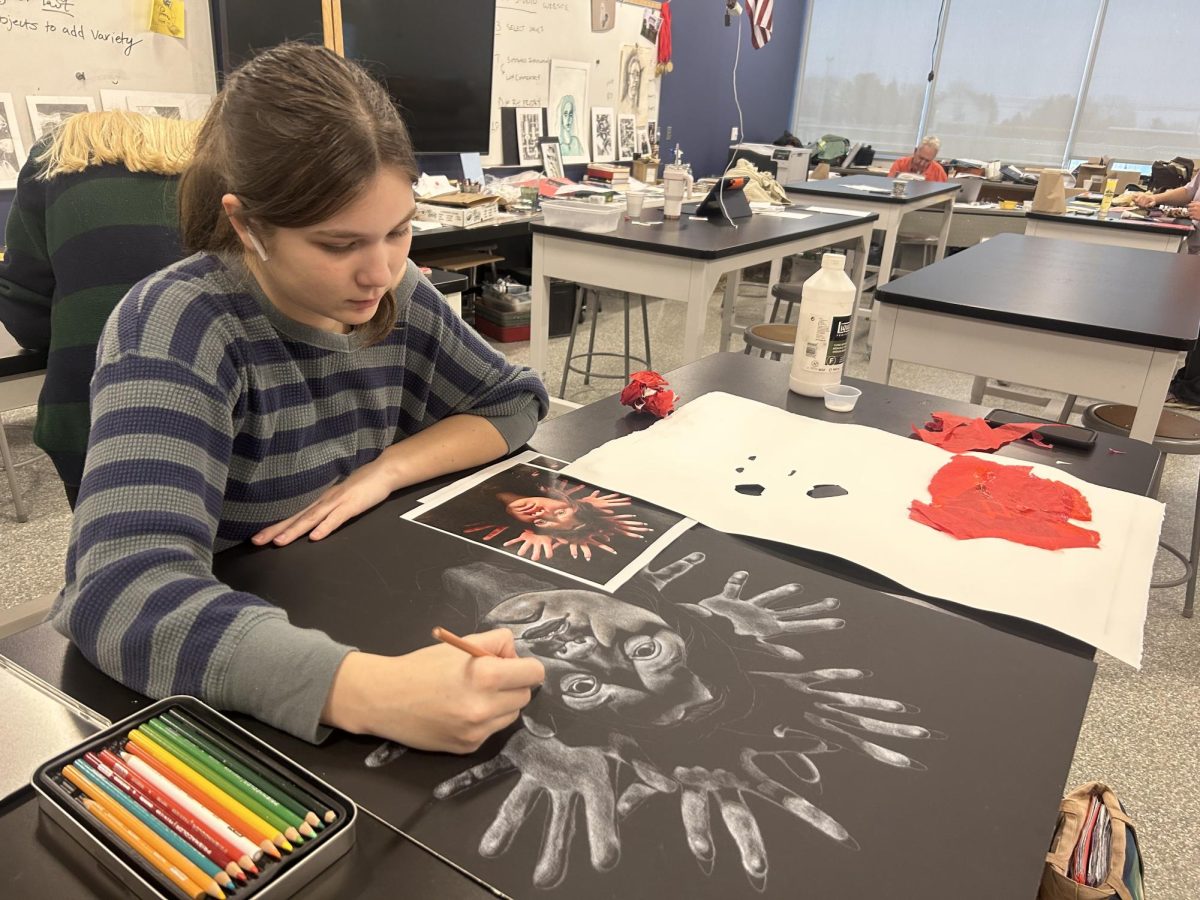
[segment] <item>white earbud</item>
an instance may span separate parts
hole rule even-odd
[[[260,257],[263,262],[269,261],[269,257],[262,244],[255,234],[247,228],[247,236],[250,243]]]

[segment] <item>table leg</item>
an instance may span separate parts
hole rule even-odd
[[[987,378],[983,376],[976,376],[973,378],[970,396],[970,402],[974,404],[982,404],[987,388]]]
[[[550,278],[544,274],[545,239],[540,235],[533,235],[532,259],[530,340],[530,366],[544,381],[548,351]]]
[[[782,269],[783,258],[775,258],[770,261],[770,265],[767,286],[768,284],[767,294],[764,301],[763,318],[763,323],[768,323],[771,321],[772,299],[771,288],[780,282]]]
[[[722,309],[722,317],[720,343],[719,347],[722,352],[728,351],[733,329],[733,318],[738,295],[738,290],[741,280],[741,270],[737,269],[726,273],[726,282],[724,298]]]
[[[938,242],[935,257],[935,262],[944,258],[951,226],[951,222],[953,213],[953,194],[944,204],[945,210],[941,228],[939,232]]]
[[[855,286],[854,309],[851,321],[851,332],[848,343],[847,354],[848,360],[853,350],[861,306],[865,273],[870,246],[871,230],[866,230],[853,244],[854,262],[849,274]]]
[[[701,356],[708,302],[712,292],[712,285],[704,265],[693,265],[690,269],[690,273],[688,289],[682,365],[698,360]]]
[[[897,307],[886,303],[877,303],[872,324],[874,339],[868,366],[867,378],[871,381],[884,384],[889,383],[892,364],[891,352],[899,311]]]
[[[899,221],[891,221],[886,227],[884,240],[877,279],[877,289],[889,282],[894,264],[894,258],[899,226]]]
[[[1156,350],[1153,355],[1145,379],[1130,432],[1131,438],[1149,443],[1153,441],[1165,402],[1170,383],[1178,363],[1179,351]]]

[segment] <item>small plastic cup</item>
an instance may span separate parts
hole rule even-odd
[[[636,219],[640,218],[644,207],[645,199],[645,191],[629,191],[626,195],[626,214],[632,219]]]
[[[891,191],[893,197],[902,197],[906,195],[906,182],[899,179],[893,180]]]
[[[839,383],[839,384],[824,385],[823,389],[825,406],[828,410],[838,412],[848,412],[853,410],[862,392],[857,388]]]

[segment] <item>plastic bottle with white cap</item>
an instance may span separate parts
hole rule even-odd
[[[803,284],[795,348],[789,382],[792,391],[805,396],[822,397],[824,386],[840,383],[848,349],[856,292],[853,281],[845,274],[845,254],[827,253],[822,256],[821,268]]]

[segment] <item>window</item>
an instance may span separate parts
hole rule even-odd
[[[1071,149],[1074,156],[1112,156],[1119,159],[1150,161],[1182,155],[1189,157],[1200,155],[1200,86],[1195,74],[1195,57],[1200,26],[1200,5],[1193,0],[1159,0],[1152,4],[1130,0],[1109,0],[1090,84]]]
[[[885,5],[873,0],[813,0],[793,132],[807,143],[829,132],[872,144],[878,149],[909,152],[915,144],[936,35],[940,0],[891,0]]]
[[[942,138],[942,157],[994,159],[1059,166],[1062,162],[1099,7],[1099,0],[1060,0],[1050,5],[1041,0],[1009,0],[1000,6],[989,0],[952,0],[926,131]],[[1008,36],[997,40],[998,30]]]

